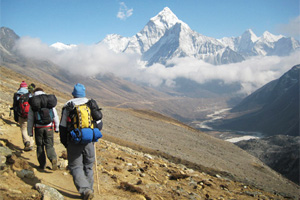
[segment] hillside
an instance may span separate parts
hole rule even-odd
[[[299,83],[300,65],[296,65],[278,79],[270,82],[257,90],[247,97],[230,111],[231,112],[228,117],[223,120],[218,121],[214,126],[217,128],[235,130],[260,132],[267,136],[280,134],[284,135],[297,136],[299,135]]]
[[[173,119],[151,111],[120,108],[103,107],[104,120],[103,139],[97,146],[98,169],[100,173],[101,192],[104,199],[128,199],[128,195],[133,199],[139,199],[141,195],[136,195],[119,189],[121,182],[127,182],[140,188],[153,199],[188,199],[219,198],[228,199],[232,198],[241,199],[250,199],[259,195],[280,198],[280,196],[275,197],[274,193],[286,196],[297,196],[299,187],[278,174],[254,157],[230,143],[222,141],[195,130]],[[28,162],[31,167],[35,167],[37,163],[34,152],[22,152],[22,146],[18,127],[8,113],[13,93],[18,88],[20,81],[25,80],[29,83],[33,82],[40,87],[44,88],[46,92],[55,94],[58,98],[58,112],[63,104],[71,96],[45,85],[33,79],[17,73],[5,67],[1,67],[1,140],[13,150],[14,154]],[[70,177],[65,169],[52,173],[50,169],[45,173],[34,170],[37,177],[42,183],[49,184],[60,190],[66,199],[76,198],[76,193]],[[13,171],[6,168],[0,173],[4,174],[1,188],[2,195],[8,195],[10,190],[6,187],[11,184],[14,189],[23,191],[24,189],[29,192],[28,197],[33,195],[35,190],[28,190],[34,184],[23,179],[19,179],[12,173],[21,169],[13,167]],[[64,149],[59,142],[58,134],[55,141],[55,147],[59,156]],[[184,174],[179,176],[184,178],[176,181],[170,180],[171,175],[178,173]],[[141,168],[151,168],[147,171],[144,169],[144,174],[140,175]],[[57,179],[63,177],[65,181],[57,184]],[[17,185],[22,183],[26,185],[20,190]],[[150,158],[143,153],[151,154]],[[205,185],[209,181],[214,184]],[[204,185],[205,190],[199,188]],[[263,192],[256,188],[263,188]],[[137,150],[138,152],[128,149],[129,148]],[[127,152],[135,152],[131,154]]]
[[[286,135],[275,135],[277,136],[272,136],[260,139],[254,139],[246,141],[241,141],[234,144],[245,150],[262,161],[276,171],[282,174],[291,180],[300,185],[300,165],[299,167],[300,161],[300,136],[295,137]]]

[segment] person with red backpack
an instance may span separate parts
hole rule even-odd
[[[30,106],[28,102],[30,97],[31,97],[30,93],[28,92],[27,85],[25,81],[21,82],[19,90],[14,94],[13,101],[14,120],[19,123],[22,135],[23,142],[25,147],[23,150],[28,151],[32,150],[34,142],[33,137],[28,136],[27,128],[27,124],[28,114]]]

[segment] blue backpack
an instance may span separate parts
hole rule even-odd
[[[70,110],[69,114],[70,122],[70,126],[71,132],[70,130],[71,141],[72,141],[76,144],[86,144],[92,142],[97,142],[100,137],[101,139],[102,135],[102,134],[100,130],[96,125],[95,121],[100,119],[100,114],[96,115],[93,113],[97,110],[90,105],[90,101],[86,104],[78,105],[70,104],[68,109]],[[98,108],[98,112],[102,113],[101,112]],[[101,118],[102,118],[102,114],[101,113]],[[94,101],[93,99],[94,103],[97,103]]]

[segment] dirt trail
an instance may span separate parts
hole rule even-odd
[[[34,185],[39,182],[54,188],[60,192],[64,197],[66,199],[82,199],[74,186],[72,177],[67,169],[59,169],[55,171],[51,170],[52,166],[49,160],[47,160],[46,169],[42,170],[38,169],[38,162],[36,156],[36,147],[31,151],[23,151],[24,146],[22,142],[22,139],[19,127],[13,120],[12,117],[6,118],[2,117],[3,122],[5,122],[1,124],[1,135],[0,140],[12,149],[18,157],[27,162],[30,166],[33,171],[36,178],[32,179],[25,178],[21,179],[15,176],[10,174],[6,176],[6,182],[8,182],[12,185],[10,186],[17,185],[21,186],[15,188],[21,191],[23,187],[27,187],[20,184],[20,180],[24,182],[25,185],[29,185],[26,192],[30,193],[35,194]],[[128,199],[128,194],[122,194],[122,191],[112,192],[109,190],[116,190],[113,185],[107,187],[107,183],[100,177],[103,175],[98,172],[99,178],[100,192],[98,189],[96,179],[94,185],[95,195],[95,199]],[[55,142],[54,147],[59,158],[65,150],[63,146],[59,141],[59,135],[55,132]],[[26,167],[23,165],[13,166],[14,171],[19,171]],[[2,111],[2,115],[7,116],[8,113]],[[97,155],[99,155],[101,150],[97,149]],[[100,147],[100,142],[96,145]],[[37,197],[38,195],[33,195],[33,197]],[[11,198],[7,197],[3,199],[9,199]],[[96,178],[96,172],[95,174],[95,180]],[[12,197],[12,199],[16,199]],[[1,191],[0,196],[1,198]],[[95,170],[95,164],[94,167]]]
[[[47,159],[47,166],[45,170],[34,170],[35,176],[39,179],[41,183],[45,184],[57,189],[68,199],[76,199],[77,195],[79,198],[79,196],[74,185],[72,184],[73,182],[72,178],[70,174],[64,175],[65,170],[59,170],[55,171],[51,170],[51,163]],[[22,142],[22,138],[20,132],[19,127],[15,125],[10,126],[5,126],[5,128],[1,127],[1,131],[4,132],[5,130],[5,139],[6,139],[15,146],[16,150],[21,153],[21,157],[27,161],[34,169],[38,169],[38,163],[36,155],[36,147],[31,151],[27,152],[22,150],[24,146]],[[57,145],[55,145],[57,154],[61,153]],[[55,138],[55,144],[58,138],[58,136],[56,133]]]

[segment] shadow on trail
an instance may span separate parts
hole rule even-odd
[[[20,126],[19,123],[16,122],[11,120],[6,119],[1,116],[0,118],[7,124],[10,125],[14,124],[18,126],[19,127]]]
[[[19,154],[21,154],[23,150],[23,148],[22,148],[18,146],[17,146],[9,141],[7,140],[9,139],[6,139],[0,138],[0,141],[3,141],[6,145],[7,147],[13,151],[15,151],[15,152],[19,157]]]

